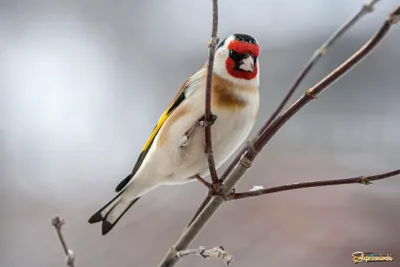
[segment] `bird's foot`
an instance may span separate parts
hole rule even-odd
[[[217,118],[217,116],[213,114],[211,114],[211,118],[210,120],[206,120],[204,115],[197,120],[196,123],[191,126],[180,139],[178,144],[180,148],[187,146],[190,138],[198,127],[202,127],[202,128],[213,125],[215,122]]]
[[[180,146],[178,147],[183,147],[187,146],[189,139],[189,135],[185,133],[185,135],[183,135],[179,141],[178,145]]]
[[[198,120],[200,127],[205,127],[210,126],[214,124],[217,118],[217,116],[213,114],[211,114],[211,118],[208,120],[205,119],[205,115],[204,115]]]
[[[199,126],[199,122],[197,120],[196,123],[191,126],[184,134],[179,141],[179,147],[184,147],[188,145],[190,137],[192,136],[195,131]]]

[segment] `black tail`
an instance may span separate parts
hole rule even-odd
[[[140,196],[128,202],[123,199],[121,195],[125,191],[122,191],[115,197],[103,207],[90,217],[88,221],[91,224],[99,222],[102,222],[102,235],[107,234],[112,229],[131,206],[139,200]]]

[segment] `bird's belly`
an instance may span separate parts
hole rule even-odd
[[[221,165],[226,161],[228,157],[232,155],[243,142],[245,140],[252,128],[255,121],[244,114],[239,113],[234,116],[229,114],[220,116],[221,120],[212,127],[212,138],[214,157],[215,162],[217,166]]]
[[[179,138],[183,136],[186,130],[190,128],[194,120],[192,119],[190,123],[178,130],[179,134],[174,134],[177,138],[170,144],[172,153],[164,156],[169,157],[165,162],[168,162],[163,167],[169,170],[168,179],[164,179],[164,184],[174,184],[186,181],[192,176],[198,174],[204,177],[209,174],[208,163],[205,153],[205,139],[204,128],[197,128],[194,133],[190,136],[189,140],[186,146],[182,147],[178,146]],[[217,115],[217,119],[211,129],[212,145],[216,167],[220,166],[233,154],[246,138],[250,132],[254,124],[254,114],[249,114],[252,110],[245,110],[234,112],[230,112],[222,110],[214,110],[213,112]]]

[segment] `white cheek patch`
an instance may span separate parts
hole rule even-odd
[[[257,64],[256,62],[258,72],[256,76],[252,79],[250,80],[242,79],[234,77],[230,74],[228,72],[226,68],[226,60],[228,59],[229,55],[229,51],[226,47],[221,47],[221,48],[217,50],[214,61],[214,65],[213,72],[226,79],[233,82],[234,83],[239,85],[252,86],[258,87],[259,85],[259,74],[260,70],[259,66],[259,62],[257,59]]]
[[[259,72],[260,70],[259,65],[259,61],[256,63],[258,71],[257,75],[253,79],[249,80],[237,78],[229,74],[226,68],[226,60],[228,59],[229,55],[229,51],[228,47],[231,42],[235,40],[235,37],[232,35],[225,39],[223,46],[219,47],[216,52],[214,60],[214,65],[213,72],[226,79],[233,82],[234,83],[240,85],[249,86],[259,86]]]

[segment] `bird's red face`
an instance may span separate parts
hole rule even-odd
[[[255,39],[247,35],[240,34],[236,34],[233,39],[226,45],[229,51],[229,55],[226,59],[225,65],[228,73],[234,77],[240,79],[250,80],[254,78],[258,75],[258,68],[257,59],[259,55],[260,49],[258,44]]]

